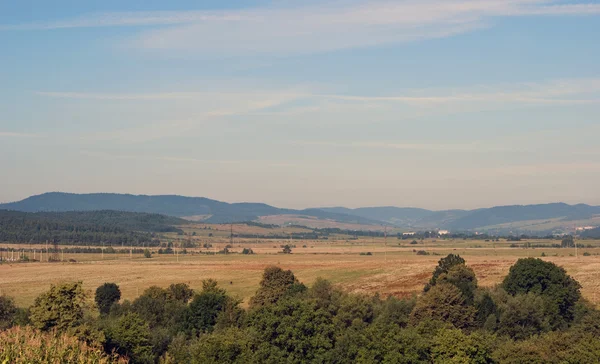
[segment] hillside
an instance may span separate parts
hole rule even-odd
[[[74,244],[78,243],[95,244],[118,244],[125,243],[135,245],[147,244],[153,240],[153,233],[164,232],[178,232],[182,230],[175,226],[189,223],[182,219],[155,214],[137,213],[114,211],[60,212],[40,212],[36,213],[0,210],[0,241],[7,241],[21,243],[39,243],[56,241],[62,244]]]
[[[256,221],[269,217],[269,223],[282,220],[278,217],[293,216],[293,221],[309,219],[315,227],[333,227],[337,224],[347,226],[384,225],[409,230],[421,230],[444,229],[454,231],[481,230],[501,233],[512,232],[527,232],[544,233],[559,230],[571,229],[578,223],[595,226],[591,219],[597,219],[600,215],[600,207],[582,204],[570,205],[563,203],[552,203],[548,204],[501,206],[471,210],[456,210],[434,211],[418,208],[403,208],[390,206],[380,207],[368,207],[352,209],[342,207],[314,208],[299,210],[280,208],[261,203],[228,203],[201,197],[189,197],[173,195],[154,196],[104,193],[92,194],[48,193],[30,197],[21,201],[0,205],[0,209],[28,212],[51,212],[113,210],[157,214],[179,217],[192,217],[196,220],[211,223],[222,223]]]
[[[342,222],[348,222],[364,224],[379,224],[379,221],[374,221],[369,218],[346,215],[317,209],[295,210],[277,208],[263,203],[228,203],[201,197],[189,197],[173,195],[163,195],[155,196],[105,193],[87,194],[76,194],[55,192],[30,197],[21,201],[4,204],[0,204],[0,209],[28,212],[34,212],[51,211],[55,212],[82,211],[111,210],[160,214],[178,217],[197,216],[202,215],[209,216],[204,221],[210,223],[224,223],[250,221],[257,220],[260,216],[285,214],[304,215],[321,219],[329,219]]]
[[[323,210],[379,220],[398,227],[417,230],[434,229],[447,229],[455,231],[476,230],[480,229],[506,232],[511,230],[520,231],[531,231],[528,226],[540,225],[540,221],[552,220],[552,224],[546,224],[546,231],[550,231],[554,228],[572,228],[579,221],[586,221],[600,214],[600,207],[591,206],[583,204],[571,205],[560,203],[553,203],[549,204],[501,206],[472,210],[456,210],[434,211],[415,208],[377,207],[350,209],[341,207],[325,208]]]

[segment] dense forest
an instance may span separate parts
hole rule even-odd
[[[173,284],[167,288],[151,287],[133,301],[121,300],[120,288],[114,283],[107,283],[97,288],[93,295],[85,291],[79,281],[54,285],[26,310],[16,308],[9,297],[0,297],[0,339],[0,362],[25,362],[42,357],[64,362],[66,358],[88,362],[182,363],[593,363],[600,357],[600,313],[580,296],[580,284],[554,263],[532,258],[520,259],[514,264],[501,284],[491,289],[479,287],[474,272],[459,255],[450,255],[441,259],[420,295],[408,298],[371,296],[344,292],[324,279],[317,279],[310,288],[299,282],[291,271],[275,267],[266,267],[259,288],[246,309],[213,280],[204,280],[202,290],[194,291],[185,284]]]
[[[158,245],[155,233],[166,232],[180,232],[181,230],[175,226],[188,223],[182,219],[155,214],[137,213],[114,211],[43,212],[32,213],[0,210],[0,242],[23,243],[31,243],[36,244],[48,242],[55,242],[65,245],[74,244],[105,245],[119,245],[123,244],[136,246],[153,244]]]

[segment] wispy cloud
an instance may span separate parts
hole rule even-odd
[[[600,4],[593,2],[575,4],[567,1],[545,0],[410,0],[402,1],[380,0],[355,0],[351,1],[331,1],[305,5],[283,7],[279,4],[266,7],[238,10],[210,11],[170,11],[107,13],[86,15],[78,18],[46,23],[7,25],[0,26],[4,30],[36,30],[95,27],[144,27],[131,42],[134,46],[149,49],[164,49],[188,51],[200,51],[206,54],[217,53],[221,55],[252,52],[265,53],[302,53],[361,47],[451,36],[490,26],[496,17],[571,15],[600,15]]]
[[[170,156],[150,155],[128,154],[118,154],[95,151],[81,150],[81,154],[89,157],[113,160],[118,159],[127,160],[150,161],[156,161],[177,163],[200,164],[236,165],[261,165],[269,167],[291,167],[295,165],[291,163],[262,160],[242,160],[244,159],[236,160],[210,159],[204,158],[198,158],[186,156]]]
[[[4,132],[0,131],[0,138],[38,138],[42,136],[38,134],[25,133],[15,132]]]
[[[435,143],[400,143],[376,141],[356,141],[352,142],[334,141],[294,141],[289,144],[305,146],[318,146],[352,148],[362,148],[385,149],[405,150],[428,151],[441,151],[445,152],[450,151],[474,151],[481,147],[481,143],[457,143],[451,144]]]

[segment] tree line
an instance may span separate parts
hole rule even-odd
[[[133,246],[150,245],[155,246],[159,244],[156,233],[165,232],[179,232],[180,228],[170,225],[184,220],[153,214],[148,214],[113,211],[56,212],[30,213],[0,210],[0,241],[15,243],[27,243],[40,244],[48,242],[52,243],[56,242],[65,245],[87,244],[92,245],[126,245]]]
[[[27,353],[28,339],[15,340],[23,331],[48,342],[64,335],[69,339],[44,355],[59,355],[81,344],[94,353],[101,351],[104,362],[128,361],[134,363],[517,363],[580,363],[597,362],[600,352],[600,312],[580,296],[580,284],[555,264],[534,258],[520,259],[513,265],[501,284],[491,289],[479,287],[475,274],[460,256],[452,254],[441,259],[420,295],[402,299],[344,292],[327,280],[317,279],[310,288],[298,281],[293,272],[272,266],[265,269],[258,289],[245,310],[240,300],[229,294],[213,280],[205,280],[201,290],[195,291],[185,284],[173,284],[167,288],[151,287],[133,301],[121,300],[121,291],[116,283],[106,283],[96,289],[93,304],[79,281],[56,285],[38,297],[29,309],[17,309],[10,298],[0,297],[0,346],[0,360],[15,360]]]

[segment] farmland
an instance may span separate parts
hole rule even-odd
[[[271,265],[293,270],[299,280],[309,285],[318,277],[326,278],[345,290],[358,293],[389,295],[404,297],[420,293],[440,258],[450,253],[460,254],[474,270],[481,286],[492,286],[500,282],[512,264],[520,257],[542,257],[563,267],[582,284],[583,297],[598,304],[600,288],[600,242],[591,240],[579,241],[586,248],[572,249],[550,247],[556,241],[532,240],[518,242],[451,239],[426,240],[415,242],[390,237],[356,238],[343,235],[331,236],[326,240],[304,240],[253,238],[230,238],[230,229],[236,234],[267,235],[275,230],[257,226],[235,225],[193,225],[186,228],[183,236],[173,233],[164,235],[163,239],[173,242],[173,254],[158,254],[158,247],[151,248],[152,258],[146,258],[141,254],[77,254],[71,253],[57,254],[61,262],[46,262],[47,255],[40,255],[41,246],[0,244],[0,248],[35,249],[37,262],[12,262],[0,264],[0,293],[14,297],[19,306],[26,307],[51,284],[69,280],[81,280],[87,290],[92,290],[106,282],[115,282],[120,286],[125,299],[133,299],[147,288],[154,285],[165,287],[174,282],[185,282],[195,289],[200,289],[203,279],[214,278],[230,293],[243,299],[245,306],[258,287],[264,267]],[[278,235],[302,232],[302,228],[276,229]],[[282,245],[293,245],[292,254],[281,254]],[[247,255],[240,254],[243,248],[251,248],[255,254]],[[229,245],[229,254],[215,254]],[[196,248],[181,248],[184,242],[190,243]],[[34,254],[28,251],[27,255],[31,260]],[[12,257],[5,250],[4,257]],[[20,255],[17,249],[13,257]]]

